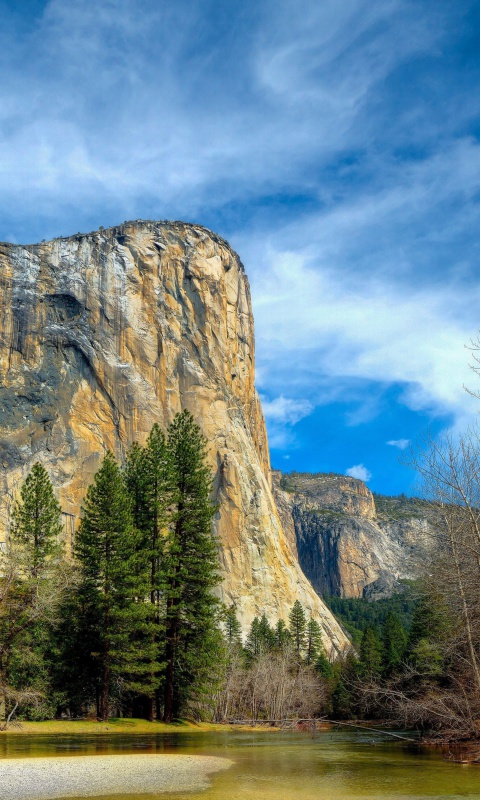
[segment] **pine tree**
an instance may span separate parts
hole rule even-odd
[[[132,633],[142,621],[143,613],[142,604],[135,600],[138,590],[135,565],[132,561],[137,546],[131,512],[130,500],[125,490],[120,471],[113,455],[109,451],[87,492],[75,544],[75,555],[81,572],[77,598],[79,646],[86,648],[89,655],[87,673],[95,677],[97,693],[97,711],[99,719],[108,720],[110,696],[113,682],[125,679],[125,674],[134,675],[140,654],[133,656],[131,647]]]
[[[305,612],[300,602],[296,600],[289,615],[290,631],[298,663],[300,662],[302,654],[305,648],[306,642],[306,630],[307,624]]]
[[[322,631],[320,626],[316,620],[312,618],[310,618],[307,625],[306,636],[306,665],[312,665],[316,663],[323,649],[322,642]]]
[[[150,609],[144,608],[145,620],[140,636],[149,637],[152,662],[148,677],[146,672],[143,677],[142,693],[148,697],[147,717],[153,721],[155,704],[157,718],[160,718],[160,689],[163,678],[165,643],[165,610],[163,601],[165,582],[165,534],[169,518],[169,505],[172,499],[172,484],[169,458],[167,452],[165,437],[159,426],[155,424],[150,433],[145,448],[141,448],[138,444],[134,444],[129,452],[124,472],[125,485],[130,496],[134,523],[140,534],[137,555],[137,571],[139,575],[146,569],[145,593],[150,597]],[[143,647],[147,647],[147,642],[143,641]]]
[[[382,665],[382,647],[381,642],[375,629],[370,626],[366,626],[364,630],[360,646],[360,661],[359,665],[362,676],[366,678],[372,678],[380,673]]]
[[[315,663],[315,669],[318,674],[327,679],[331,679],[334,675],[334,671],[333,667],[326,654],[324,650],[322,649],[319,654]]]
[[[274,631],[275,641],[275,646],[278,650],[283,651],[290,647],[292,642],[292,638],[290,632],[285,624],[284,620],[280,619],[277,623]]]
[[[407,634],[398,615],[393,612],[389,612],[386,617],[383,624],[382,629],[383,659],[383,671],[385,675],[389,675],[401,666],[405,654],[407,643]]]
[[[416,603],[409,633],[406,651],[407,660],[417,669],[425,675],[435,676],[441,674],[443,668],[444,656],[443,650],[445,641],[449,634],[450,624],[450,616],[441,598],[431,596],[427,594],[423,594]]]
[[[33,466],[20,491],[20,501],[16,503],[12,516],[12,523],[10,538],[16,547],[23,550],[24,569],[30,573],[31,577],[35,578],[50,559],[60,556],[62,549],[60,538],[62,533],[61,509],[54,495],[53,488],[47,472],[41,464],[37,462]]]
[[[213,633],[218,625],[218,603],[211,590],[220,580],[217,544],[212,533],[212,523],[216,508],[211,501],[212,477],[206,462],[206,441],[188,410],[176,415],[168,431],[167,456],[169,461],[172,479],[172,519],[166,543],[165,564],[166,626],[166,660],[164,710],[164,721],[170,722],[184,707],[195,684],[205,673],[205,662],[215,662],[215,648],[204,647],[206,642],[215,640]]]
[[[450,623],[449,615],[444,603],[439,597],[433,597],[426,594],[422,594],[416,603],[414,610],[408,638],[408,650],[411,651],[421,639],[430,639],[442,641],[447,637]]]
[[[248,663],[256,659],[261,653],[263,640],[260,629],[260,621],[256,616],[252,622],[250,628],[245,644],[245,652]]]
[[[351,693],[347,688],[342,678],[339,678],[332,695],[332,714],[335,719],[350,719],[352,716],[352,697]]]
[[[162,534],[166,529],[169,519],[169,507],[173,500],[174,484],[174,475],[172,475],[172,464],[167,447],[165,437],[158,424],[155,424],[150,432],[144,452],[144,458],[145,514],[146,518],[142,528],[146,536],[144,545],[149,554],[151,578],[151,601],[158,607],[160,603],[160,597],[164,584],[164,538]]]
[[[275,634],[271,627],[264,612],[259,621],[259,632],[262,652],[269,652],[274,648],[275,644]]]
[[[225,618],[225,637],[229,653],[238,652],[241,648],[242,643],[241,634],[241,627],[236,615],[236,609],[235,605],[231,605],[226,611]]]
[[[52,485],[45,469],[40,463],[35,463],[21,488],[19,501],[15,504],[7,551],[3,557],[0,569],[4,582],[1,594],[0,623],[0,684],[9,685],[13,694],[33,697],[32,701],[22,701],[22,713],[29,718],[41,719],[55,712],[55,701],[51,686],[53,631],[63,588],[62,559],[63,548],[61,538],[63,527],[61,521],[61,509],[55,498]]]
[[[126,490],[129,496],[133,523],[137,530],[144,532],[149,526],[149,513],[147,463],[146,465],[145,449],[135,441],[128,452],[123,472],[123,477]]]

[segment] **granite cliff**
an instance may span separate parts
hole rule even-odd
[[[74,534],[84,493],[107,448],[121,460],[133,440],[144,441],[154,421],[166,427],[176,412],[186,407],[193,413],[208,441],[219,511],[215,523],[221,546],[224,601],[235,602],[244,628],[256,614],[264,612],[273,620],[286,616],[297,597],[322,624],[326,648],[340,651],[347,643],[344,633],[303,574],[297,562],[291,530],[283,531],[272,494],[268,447],[262,409],[254,387],[254,333],[248,281],[241,262],[225,241],[198,225],[138,221],[84,235],[78,235],[29,246],[0,244],[0,542],[8,536],[8,513],[17,488],[36,459],[44,463],[57,487],[69,536]]]
[[[273,471],[275,494],[284,529],[290,538],[294,537],[300,565],[318,593],[349,597],[366,597],[374,600],[388,595],[400,587],[399,580],[417,578],[428,559],[433,543],[430,529],[419,501],[403,497],[374,496],[362,481],[341,475],[297,473],[282,476],[281,472]]]

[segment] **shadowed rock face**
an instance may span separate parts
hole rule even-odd
[[[138,221],[86,235],[79,235],[31,246],[0,244],[0,539],[7,537],[8,512],[18,486],[36,459],[44,462],[58,490],[70,534],[76,529],[83,495],[107,448],[121,460],[134,439],[143,443],[155,421],[165,428],[176,413],[185,407],[192,412],[208,441],[210,462],[215,476],[215,494],[220,507],[215,523],[220,541],[224,580],[221,594],[227,603],[236,602],[244,627],[263,611],[273,619],[285,617],[297,597],[322,623],[328,648],[340,649],[347,643],[344,634],[302,573],[280,524],[271,489],[268,447],[262,410],[254,386],[254,334],[248,281],[241,262],[225,241],[197,225]]]
[[[362,481],[341,475],[325,474],[314,475],[306,473],[282,476],[280,472],[274,471],[273,476],[275,494],[282,518],[284,529],[295,536],[299,562],[304,572],[318,593],[347,597],[365,597],[376,599],[387,596],[399,588],[399,580],[418,577],[425,565],[434,543],[429,525],[418,502],[404,498],[374,497]]]

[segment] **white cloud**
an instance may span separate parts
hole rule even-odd
[[[292,429],[299,421],[310,414],[314,408],[313,404],[309,400],[289,398],[281,395],[271,400],[261,396],[262,405],[268,428],[269,443],[272,448],[284,450],[288,448],[294,448],[296,444],[295,432]]]
[[[372,474],[363,464],[359,464],[351,467],[346,470],[345,474],[350,477],[358,479],[362,481],[367,482],[372,478]]]
[[[480,319],[480,285],[456,286],[452,280],[439,286],[397,286],[395,282],[364,279],[363,283],[348,282],[344,275],[324,266],[312,267],[302,253],[270,253],[268,266],[263,265],[252,277],[254,305],[263,384],[268,385],[269,377],[279,363],[290,381],[299,377],[311,385],[319,375],[326,375],[342,389],[342,379],[346,378],[406,384],[403,401],[409,408],[458,413],[472,408],[472,400],[461,387],[472,379],[464,346],[475,333]]]
[[[386,442],[386,444],[397,448],[403,451],[404,450],[409,446],[411,440],[409,439],[401,439],[397,440],[391,440]]]
[[[268,421],[276,423],[284,423],[290,425],[294,425],[301,419],[307,416],[312,412],[314,407],[310,401],[302,399],[296,399],[285,397],[281,395],[271,400],[262,397],[262,404],[265,417]]]

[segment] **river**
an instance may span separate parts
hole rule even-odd
[[[272,732],[249,733],[230,731],[210,733],[177,733],[158,735],[66,736],[3,735],[0,739],[0,758],[26,758],[34,756],[48,756],[135,753],[177,753],[214,755],[229,758],[236,763],[231,769],[213,776],[211,788],[198,794],[168,794],[169,800],[191,800],[200,796],[205,800],[342,800],[375,798],[379,800],[416,800],[422,798],[480,798],[480,766],[466,766],[445,761],[435,750],[421,750],[375,734],[343,731],[320,732],[316,734]],[[129,795],[115,795],[107,800],[131,800]],[[135,795],[135,800],[147,800],[146,796]]]

